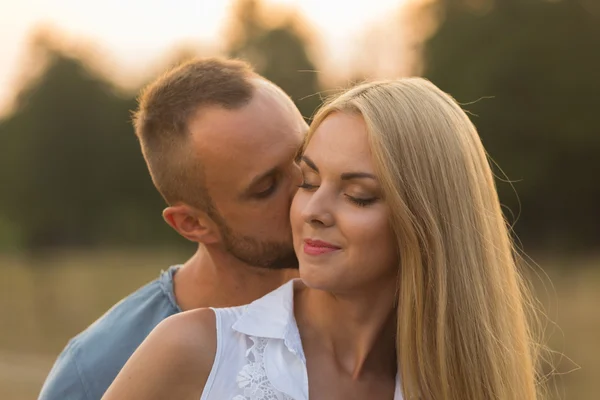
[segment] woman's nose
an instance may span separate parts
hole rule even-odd
[[[332,207],[331,202],[328,198],[326,193],[322,191],[322,188],[318,188],[312,195],[310,199],[306,204],[302,212],[302,216],[305,222],[311,225],[317,226],[328,227],[333,225],[335,221],[332,211]]]

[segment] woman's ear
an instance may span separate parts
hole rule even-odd
[[[165,221],[183,237],[193,242],[208,244],[212,244],[220,241],[221,237],[218,225],[204,212],[193,207],[183,204],[166,207],[162,214]]]

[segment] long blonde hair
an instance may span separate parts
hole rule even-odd
[[[362,84],[342,94],[327,104],[316,114],[307,140],[322,121],[333,111],[360,114],[366,122],[372,154],[387,203],[392,211],[391,223],[397,238],[400,261],[398,277],[398,294],[397,359],[405,399],[420,398],[430,400],[509,400],[532,400],[538,398],[536,379],[536,347],[528,320],[528,294],[515,262],[515,253],[501,209],[491,169],[485,151],[475,128],[465,113],[451,97],[426,80],[419,77]]]

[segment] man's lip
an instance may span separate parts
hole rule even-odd
[[[304,242],[307,245],[311,247],[322,248],[340,249],[341,247],[335,245],[321,240],[313,239],[305,239]]]

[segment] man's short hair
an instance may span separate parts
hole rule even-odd
[[[217,58],[199,58],[187,62],[169,71],[144,88],[138,100],[139,106],[134,115],[135,132],[141,144],[142,152],[154,184],[167,203],[185,202],[199,207],[209,212],[212,210],[212,203],[205,187],[203,170],[200,159],[194,155],[190,140],[189,121],[202,106],[219,106],[229,109],[238,109],[249,103],[254,93],[254,86],[251,79],[257,77],[250,66],[242,61]]]

